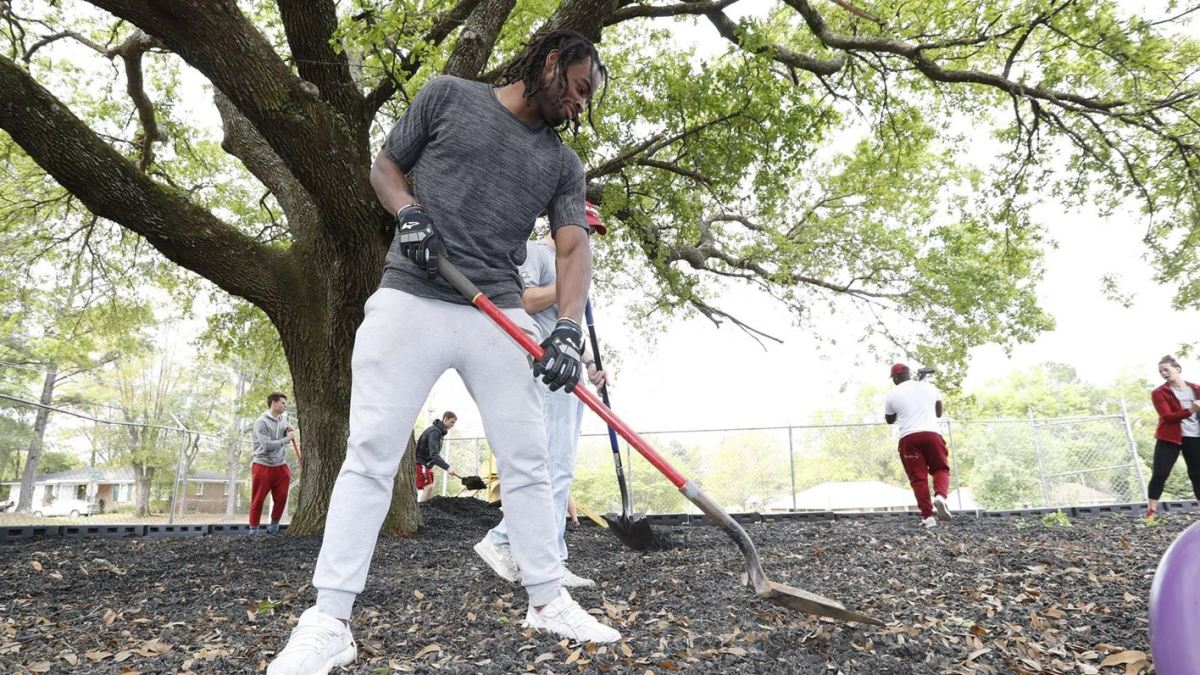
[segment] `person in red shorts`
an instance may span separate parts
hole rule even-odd
[[[899,423],[899,454],[917,501],[922,519],[921,524],[926,528],[936,527],[938,519],[949,520],[951,516],[946,499],[948,493],[950,473],[947,448],[939,430],[938,418],[942,417],[943,407],[939,391],[930,383],[912,380],[908,365],[898,363],[891,366],[890,375],[896,386],[885,398],[885,421],[889,424]],[[929,475],[933,476],[934,494],[931,500],[928,482]]]
[[[449,475],[454,476],[458,475],[446,461],[440,455],[442,441],[447,432],[454,426],[457,420],[456,414],[450,411],[446,411],[440,420],[436,420],[427,428],[423,431],[416,444],[415,465],[416,486],[418,491],[418,501],[423,502],[431,499],[435,477],[433,471],[435,465],[443,468]]]

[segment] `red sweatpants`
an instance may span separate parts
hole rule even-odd
[[[901,460],[917,501],[922,518],[931,517],[934,512],[927,478],[932,474],[935,494],[946,497],[948,493],[950,472],[947,460],[948,456],[947,448],[941,435],[935,432],[918,432],[902,437],[899,441],[899,452]]]
[[[286,504],[291,476],[290,469],[286,464],[270,467],[254,463],[251,466],[251,486],[252,494],[251,498],[249,523],[251,527],[258,528],[260,521],[263,504],[268,493],[272,496],[271,522],[278,522],[283,514]]]

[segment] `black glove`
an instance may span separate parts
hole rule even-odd
[[[560,318],[551,334],[541,344],[545,354],[533,366],[534,377],[542,376],[542,380],[552,392],[562,387],[568,393],[572,392],[580,378],[582,367],[580,361],[580,356],[582,349],[582,332],[580,326],[570,319]]]
[[[414,203],[400,209],[396,214],[397,232],[401,253],[424,271],[430,279],[438,277],[438,257],[444,250],[441,239],[432,219],[419,204]]]

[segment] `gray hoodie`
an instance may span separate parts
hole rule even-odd
[[[276,420],[269,412],[265,412],[256,421],[253,428],[253,463],[268,466],[278,466],[286,464],[285,447],[289,442],[286,431],[288,424],[286,413],[282,415],[280,420]]]

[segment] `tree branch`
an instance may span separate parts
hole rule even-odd
[[[221,116],[224,133],[221,145],[225,151],[240,159],[247,169],[274,194],[288,220],[289,228],[297,240],[306,240],[317,229],[316,212],[311,195],[300,184],[253,126],[236,108],[228,98],[218,90],[214,92],[214,101]]]
[[[0,55],[0,126],[41,166],[65,188],[74,194],[96,215],[115,221],[146,239],[167,258],[206,277],[230,293],[247,299],[270,313],[281,311],[286,303],[273,292],[286,262],[279,253],[266,249],[172,190],[157,185],[98,137],[49,92],[12,61]]]
[[[766,348],[759,336],[783,345],[783,340],[750,326],[731,314],[713,306],[694,296],[689,296],[686,301],[694,307],[717,327],[721,326],[723,320],[728,320],[752,338],[765,350]]]
[[[944,69],[923,54],[918,46],[898,39],[864,36],[853,36],[834,33],[817,11],[812,8],[807,0],[783,0],[799,12],[814,35],[827,47],[849,51],[862,51],[900,56],[910,61],[918,70],[932,81],[951,83],[971,83],[989,86],[1025,98],[1035,98],[1061,106],[1066,102],[1087,109],[1099,111],[1108,111],[1129,104],[1120,100],[1106,100],[1018,83],[999,75],[977,71]]]
[[[98,53],[105,55],[109,55],[109,50],[89,39],[73,31],[61,31],[44,37],[38,40],[26,50],[22,58],[25,63],[29,64],[33,56],[39,49],[63,38],[70,38],[92,49]]]
[[[665,261],[684,261],[695,270],[720,274],[721,270],[711,265],[709,261],[716,260],[731,269],[749,271],[759,280],[778,278],[778,274],[747,258],[737,256],[719,247],[712,231],[712,224],[718,221],[736,221],[754,231],[762,232],[766,229],[754,223],[747,217],[731,213],[722,213],[699,222],[699,239],[695,245],[675,245],[666,250]],[[895,298],[898,294],[855,288],[855,282],[863,279],[856,278],[842,284],[837,284],[796,272],[791,272],[787,276],[791,284],[803,284],[859,298]]]
[[[450,54],[442,73],[470,79],[476,77],[486,64],[500,31],[516,4],[516,0],[485,0],[468,17]]]
[[[538,29],[538,33],[554,30],[573,30],[585,35],[588,39],[597,44],[601,43],[601,35],[605,18],[614,12],[619,6],[618,0],[561,0],[559,6],[547,21]]]
[[[699,124],[668,137],[663,133],[656,134],[587,172],[588,181],[592,181],[609,174],[618,172],[644,154],[645,158],[649,158],[658,151],[686,137],[696,134],[713,125],[720,124],[740,116],[741,112],[727,114]]]
[[[706,14],[710,12],[719,12],[741,0],[714,0],[704,1],[694,0],[686,1],[677,4],[660,6],[634,5],[620,8],[608,15],[603,22],[605,27],[637,18],[658,18]]]
[[[1148,26],[1154,26],[1174,22],[1192,13],[1200,10],[1200,5],[1196,5],[1185,10],[1173,16],[1149,23]]]
[[[348,119],[356,121],[362,117],[363,98],[354,82],[345,53],[336,51],[330,43],[337,26],[336,8],[331,0],[277,0],[280,14],[291,53],[295,60],[300,77],[316,86],[322,98]]]
[[[845,64],[845,55],[839,54],[834,60],[824,61],[796,52],[781,46],[771,44],[749,49],[752,53],[769,55],[774,60],[785,65],[821,75],[831,75],[841,70]],[[739,48],[746,49],[741,31],[722,11],[706,12],[707,17],[721,35]]]
[[[1046,25],[1051,18],[1073,3],[1068,0],[1048,14],[1041,14],[1034,18],[1028,25],[1023,33],[1014,44],[1007,57],[1002,72],[1002,77],[1008,78],[1012,67],[1018,54],[1028,39],[1039,25]]]
[[[122,58],[126,80],[126,90],[135,106],[142,127],[141,150],[140,170],[145,172],[154,161],[153,144],[163,138],[157,124],[153,104],[144,88],[141,61],[144,54],[151,49],[162,46],[161,42],[152,38],[141,30],[136,30],[119,46],[107,48],[73,31],[56,32],[35,42],[23,55],[23,61],[28,64],[39,49],[61,39],[69,38],[78,42],[111,60],[118,56]]]
[[[141,66],[142,56],[151,48],[161,46],[161,43],[140,30],[136,30],[120,45],[108,51],[107,55],[111,58],[116,55],[122,56],[127,83],[126,90],[133,101],[142,127],[141,154],[139,169],[145,173],[154,160],[153,144],[162,138],[156,119],[154,107],[143,86],[143,76]]]
[[[714,179],[695,171],[682,167],[677,164],[645,158],[637,159],[635,163],[642,166],[656,168],[683,176],[691,179],[708,187],[712,186]]]
[[[440,45],[474,10],[483,0],[461,0],[454,7],[439,14],[429,31],[422,37],[422,41],[431,45]],[[368,126],[383,105],[395,94],[400,84],[394,73],[390,72],[367,94],[364,112]],[[423,61],[419,58],[409,58],[406,56],[402,58],[402,70],[409,78],[418,71]]]
[[[364,131],[358,128],[362,120],[342,117],[322,98],[316,86],[294,75],[259,30],[242,14],[234,0],[88,0],[93,4],[130,22],[157,38],[207,77],[243,113],[314,199],[323,223],[331,227],[354,223],[364,237],[379,211],[369,185],[367,170],[371,162]]]

